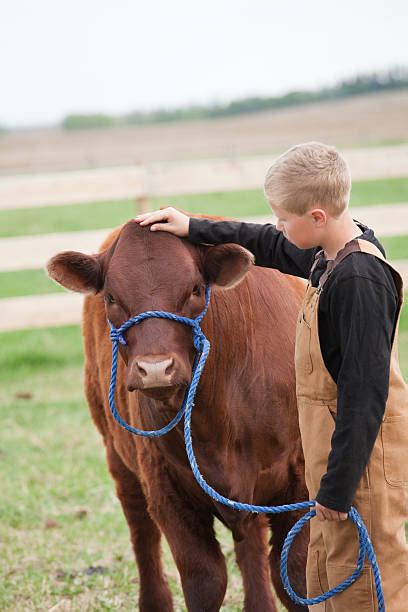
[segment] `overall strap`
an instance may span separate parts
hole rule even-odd
[[[387,261],[380,250],[372,243],[363,239],[354,239],[345,245],[345,247],[339,251],[335,259],[328,262],[326,270],[322,275],[319,281],[319,288],[322,289],[327,280],[335,268],[349,255],[354,252],[364,252],[372,255],[383,261],[390,268],[393,273],[393,277],[399,276],[399,282],[397,278],[397,286],[398,290],[401,283],[401,278],[398,272]]]
[[[398,322],[399,317],[404,299],[404,295],[403,280],[398,270],[391,265],[385,258],[380,250],[372,243],[363,239],[355,239],[351,241],[340,251],[335,259],[330,261],[329,262],[325,271],[320,278],[318,292],[322,291],[325,283],[336,266],[349,255],[354,252],[359,252],[371,254],[381,260],[387,266],[391,273],[398,293],[398,304],[396,314],[396,321]],[[393,344],[397,326],[395,326],[393,331],[392,342]]]
[[[319,283],[319,289],[322,290],[327,280],[333,271],[337,266],[344,259],[350,254],[354,252],[360,252],[361,250],[357,240],[353,240],[346,244],[346,245],[343,249],[339,251],[335,259],[328,262],[327,266],[325,271],[320,278]]]
[[[404,293],[403,280],[399,271],[388,261],[384,257],[381,252],[374,244],[369,242],[365,240],[357,239],[360,247],[360,251],[372,254],[380,259],[387,265],[391,272],[399,295],[399,299],[402,305],[404,298]]]

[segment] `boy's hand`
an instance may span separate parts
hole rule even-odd
[[[316,502],[316,514],[317,518],[321,521],[327,521],[325,520],[331,521],[346,520],[348,515],[345,513],[332,510]]]
[[[169,232],[181,237],[188,237],[190,217],[171,207],[164,208],[165,209],[138,215],[135,219],[142,226],[153,224],[150,229],[151,231],[160,230]]]

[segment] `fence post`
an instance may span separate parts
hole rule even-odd
[[[144,213],[150,211],[150,203],[149,196],[148,181],[147,170],[144,164],[142,163],[138,164],[138,166],[140,169],[140,182],[141,184],[140,195],[136,196],[135,201],[135,205],[136,215]]]

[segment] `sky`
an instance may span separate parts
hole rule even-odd
[[[58,122],[67,114],[81,112],[103,112],[115,114],[204,103],[223,102],[251,95],[278,95],[294,89],[312,89],[332,84],[356,74],[408,65],[408,47],[406,36],[408,9],[406,0],[204,0],[132,0],[0,0],[0,126],[20,127]]]

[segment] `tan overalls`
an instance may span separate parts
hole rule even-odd
[[[370,535],[380,569],[387,612],[408,612],[408,552],[405,535],[405,521],[408,517],[408,390],[398,365],[397,322],[394,332],[390,369],[389,393],[382,425],[367,466],[360,481],[353,504],[361,515]],[[317,289],[309,282],[297,324],[295,359],[300,429],[305,458],[306,481],[311,499],[315,499],[322,476],[326,473],[328,457],[331,447],[331,438],[335,427],[337,387],[323,361],[318,334],[318,305],[320,293],[331,271],[351,252],[361,252],[361,256],[375,256],[385,262],[390,268],[400,296],[398,319],[403,299],[403,288],[401,276],[384,258],[376,246],[367,241],[357,239],[352,241],[329,263]],[[310,524],[311,528],[307,567],[307,585],[309,598],[316,596],[338,584],[355,569],[359,546],[356,528],[351,521],[320,522],[315,517]],[[361,576],[349,589],[322,604],[310,608],[317,611],[360,612],[377,610],[375,590],[370,567],[367,561]]]

